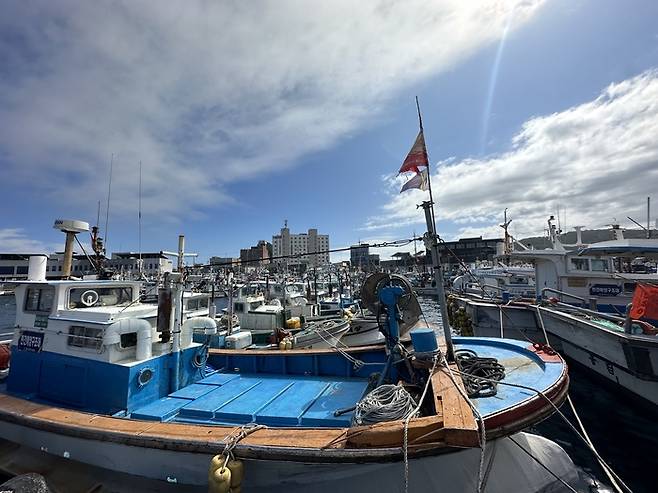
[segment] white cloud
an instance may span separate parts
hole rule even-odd
[[[449,160],[438,163],[438,171],[432,174],[434,197],[438,205],[437,219],[448,220],[458,224],[458,236],[501,234],[497,224],[501,223],[503,208],[510,207],[509,214],[514,219],[512,230],[519,237],[541,234],[548,216],[566,208],[568,224],[601,227],[614,221],[629,225],[626,216],[642,219],[646,217],[646,197],[655,194],[658,179],[658,71],[652,70],[608,87],[594,100],[551,115],[534,118],[526,122],[514,138],[509,152],[480,159]],[[397,195],[402,177],[388,177],[392,199],[382,207],[383,213],[369,220],[364,228],[373,230],[424,222],[416,205],[428,195],[418,190]]]
[[[150,214],[182,216],[230,198],[227,183],[294,164],[304,153],[328,147],[382,109],[388,97],[417,81],[450,68],[483,46],[500,38],[512,10],[516,26],[523,23],[537,11],[543,0],[471,2],[452,0],[441,2],[388,2],[373,2],[231,2],[85,2],[71,1],[4,4],[0,28],[0,57],[4,60],[0,75],[0,153],[6,175],[49,199],[76,206],[93,204],[105,196],[110,156],[114,152],[113,210],[120,215],[136,209],[138,160],[144,163],[143,208]]]
[[[34,240],[27,237],[22,229],[18,228],[4,228],[0,230],[0,252],[5,253],[32,253],[36,254],[43,253],[49,254],[53,250],[53,245],[48,245],[40,241]]]

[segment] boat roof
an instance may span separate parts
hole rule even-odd
[[[140,284],[142,281],[118,280],[94,280],[90,279],[78,280],[49,280],[46,279],[42,280],[29,280],[7,281],[8,283],[15,284],[26,284],[41,285],[45,284],[58,286],[62,286],[83,284],[98,285],[112,287],[110,286],[131,285]]]
[[[600,255],[621,256],[634,258],[640,256],[658,258],[658,239],[624,239],[622,240],[613,240],[595,243],[584,248],[577,253],[580,255]]]

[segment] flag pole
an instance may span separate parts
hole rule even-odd
[[[429,158],[426,143],[423,147],[424,156],[427,164],[427,175],[430,198],[429,202],[425,201],[422,204],[425,214],[428,233],[424,239],[426,251],[431,252],[437,296],[440,307],[444,336],[446,347],[446,359],[451,362],[454,361],[454,350],[452,340],[452,336],[447,308],[447,302],[444,287],[444,279],[439,250],[438,245],[438,235],[437,235],[430,175]],[[423,143],[424,141],[424,133],[421,114],[418,97],[416,95],[416,101],[419,120],[420,130],[423,135]]]
[[[430,163],[429,156],[426,143],[423,147],[423,151],[425,155],[425,160],[427,164],[427,172],[428,186],[430,198],[431,209],[432,217],[432,221],[434,226],[434,230],[436,233],[436,225],[434,208],[434,204],[431,185],[431,180]],[[418,96],[415,97],[417,107],[417,111],[419,120],[419,124],[420,130],[423,134],[423,141],[424,139],[424,130],[422,120],[421,110],[420,109]]]

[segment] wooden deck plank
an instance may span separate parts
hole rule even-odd
[[[449,445],[469,447],[479,446],[479,436],[477,423],[469,404],[457,389],[445,368],[441,368],[432,375],[432,387],[435,398],[434,404],[436,408],[443,416],[445,443]],[[464,387],[460,377],[455,374],[455,380],[465,394]]]

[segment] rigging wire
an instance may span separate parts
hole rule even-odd
[[[312,254],[322,254],[349,251],[353,248],[351,246],[332,249],[322,250],[316,252],[291,254],[285,255],[273,256],[266,259],[240,260],[229,262],[225,262],[201,264],[196,264],[192,266],[186,266],[185,269],[208,267],[226,267],[254,263],[260,263],[264,260],[270,261],[285,259],[292,259],[306,257]],[[362,244],[359,246],[366,246],[372,248],[387,248],[404,246],[416,241],[423,241],[422,237],[414,237],[410,238],[396,240],[371,244]]]

